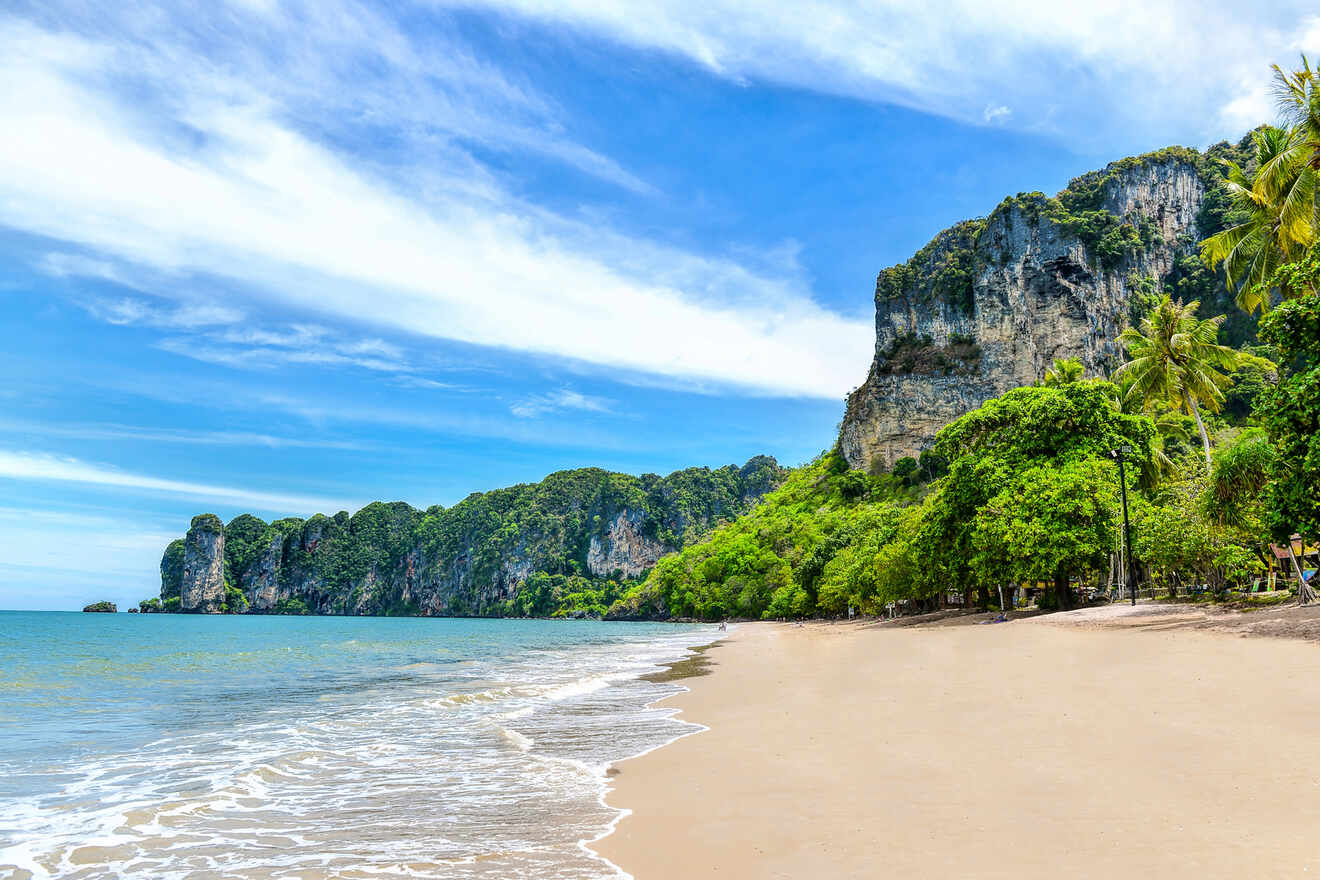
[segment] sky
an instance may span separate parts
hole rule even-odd
[[[1310,3],[920,0],[843,3],[542,0],[94,2],[9,0],[0,11],[0,497],[0,609],[74,609],[103,598],[125,607],[158,592],[160,551],[198,513],[308,516],[385,500],[451,505],[469,494],[584,465],[638,473],[738,463],[763,452],[793,466],[831,446],[847,392],[863,381],[872,355],[874,277],[956,221],[986,214],[1008,193],[1059,190],[1072,177],[1119,157],[1175,144],[1203,147],[1272,119],[1268,66],[1320,51],[1320,15]]]

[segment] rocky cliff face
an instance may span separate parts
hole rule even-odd
[[[627,578],[636,578],[654,565],[667,549],[660,541],[645,534],[642,529],[643,517],[642,512],[637,510],[623,510],[613,517],[604,533],[591,535],[586,561],[588,569],[596,576],[609,576],[616,572]]]
[[[421,511],[403,503],[372,503],[351,516],[346,512],[266,523],[245,513],[225,525],[210,514],[195,518],[182,548],[174,541],[162,561],[162,601],[179,595],[181,611],[245,610],[260,613],[296,610],[327,614],[412,614],[445,616],[526,613],[531,606],[515,602],[529,582],[557,576],[570,589],[588,589],[602,582],[640,577],[662,556],[705,534],[714,525],[742,514],[779,483],[784,473],[772,457],[755,457],[742,467],[692,468],[666,476],[631,476],[592,469],[554,473],[541,482],[476,494],[448,509],[436,507]],[[231,588],[226,603],[226,580],[247,601],[244,609]]]
[[[181,587],[179,593],[181,611],[193,613],[219,613],[224,610],[226,592],[224,573],[224,549],[225,545],[224,526],[214,514],[203,514],[193,518],[185,540]]]
[[[1035,192],[1004,200],[987,219],[966,222],[942,233],[907,263],[884,270],[876,281],[876,354],[865,383],[849,396],[839,439],[840,450],[853,468],[889,468],[901,457],[919,455],[942,426],[1011,388],[1037,381],[1056,358],[1079,357],[1090,375],[1108,375],[1122,354],[1114,340],[1133,317],[1149,306],[1159,288],[1194,257],[1196,242],[1212,231],[1206,196],[1218,181],[1217,165],[1193,150],[1172,148],[1147,156],[1124,160],[1076,180],[1054,199]]]

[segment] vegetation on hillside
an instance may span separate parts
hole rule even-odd
[[[1192,586],[1249,585],[1268,569],[1268,544],[1299,532],[1306,542],[1320,543],[1320,256],[1315,182],[1320,171],[1320,78],[1304,59],[1300,71],[1276,71],[1286,124],[1259,129],[1236,146],[1220,144],[1205,153],[1176,148],[1121,162],[1075,180],[1055,199],[1029,193],[1003,205],[1067,226],[1082,238],[1100,267],[1112,270],[1126,254],[1147,245],[1151,231],[1107,215],[1103,200],[1112,179],[1135,163],[1181,161],[1194,165],[1208,188],[1199,222],[1202,247],[1179,255],[1167,277],[1134,282],[1134,324],[1120,337],[1131,358],[1109,382],[1084,376],[1079,360],[1059,360],[1036,386],[1011,390],[943,428],[929,454],[948,466],[923,476],[919,461],[901,460],[888,475],[852,472],[833,451],[795,472],[752,512],[662,562],[610,610],[613,616],[794,617],[837,614],[850,606],[872,614],[898,604],[914,610],[958,599],[989,607],[1014,599],[1023,587],[1039,588],[1041,605],[1066,605],[1077,592],[1106,583],[1118,562],[1121,510],[1115,451],[1125,447],[1135,567],[1143,579],[1175,594]],[[974,221],[945,232],[907,263],[880,273],[877,300],[911,296],[970,308],[970,273],[984,221]],[[903,371],[937,363],[928,343],[906,338],[887,357]],[[1267,311],[1259,326],[1263,346],[1255,345],[1254,311]]]
[[[429,567],[435,578],[448,578],[450,613],[486,615],[560,615],[604,612],[630,584],[621,572],[594,571],[589,561],[593,539],[604,540],[615,518],[626,513],[640,537],[670,552],[703,536],[711,527],[742,514],[783,478],[775,459],[758,455],[741,467],[689,468],[663,477],[653,474],[635,476],[588,468],[553,473],[541,481],[472,495],[449,508],[436,505],[421,511],[403,502],[373,502],[356,512],[266,521],[245,513],[225,524],[209,513],[194,518],[192,528],[224,533],[225,612],[248,612],[251,593],[263,578],[287,595],[269,611],[283,614],[340,613],[415,614],[420,610],[402,591],[409,568]],[[186,544],[181,538],[167,546],[161,563],[162,597],[142,603],[142,611],[178,611]],[[490,588],[511,566],[524,571],[513,598],[492,598]]]

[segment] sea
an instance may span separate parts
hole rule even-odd
[[[682,686],[642,678],[719,637],[713,626],[583,621],[103,614],[0,611],[0,878],[559,878],[582,880],[628,876],[589,849],[623,814],[605,803],[609,765],[700,730],[657,702]]]

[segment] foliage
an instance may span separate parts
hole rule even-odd
[[[1195,417],[1202,438],[1207,468],[1211,465],[1210,443],[1201,415],[1201,407],[1212,413],[1218,411],[1224,399],[1224,391],[1231,383],[1226,373],[1249,363],[1265,370],[1273,367],[1267,360],[1218,344],[1218,331],[1224,317],[1201,319],[1195,316],[1200,303],[1176,303],[1166,295],[1154,312],[1141,322],[1140,329],[1129,327],[1118,337],[1131,358],[1115,374],[1133,380],[1125,393],[1125,399],[1142,401],[1146,408],[1162,408],[1174,403]]]
[[[1057,464],[1046,463],[1026,469],[1016,476],[979,511],[974,521],[971,544],[974,554],[970,564],[982,581],[1000,583],[1047,581],[1083,571],[1098,571],[1106,566],[1113,543],[1114,512],[1118,510],[1118,471],[1111,461],[1090,457]]]
[[[181,539],[174,539],[165,549],[160,566],[161,578],[161,590],[160,597],[163,602],[171,598],[178,599],[181,593],[184,560],[185,554],[185,541]]]
[[[1048,562],[1056,567],[1050,574],[1056,582],[1066,584],[1069,575],[1095,570],[1094,540],[1086,536],[1114,514],[1111,510],[1074,508],[1064,495],[1067,486],[1079,490],[1084,484],[1101,501],[1110,496],[1099,488],[1112,451],[1127,443],[1133,450],[1129,457],[1140,471],[1154,468],[1155,428],[1148,418],[1122,413],[1117,406],[1118,390],[1109,382],[1085,380],[1056,387],[1036,386],[1012,390],[953,422],[937,435],[936,449],[950,459],[950,470],[930,499],[916,543],[930,579],[946,588],[986,590],[1044,570]],[[1045,543],[1025,562],[997,556],[1007,551],[1015,508],[1024,506],[1064,529],[1058,544]]]
[[[843,614],[850,606],[873,614],[891,603],[928,599],[947,591],[986,590],[1022,579],[1094,571],[1106,562],[1111,539],[1117,481],[1108,452],[1124,442],[1133,445],[1138,461],[1150,459],[1156,431],[1148,418],[1121,413],[1116,405],[1118,390],[1107,382],[1080,380],[1056,387],[1020,388],[991,401],[942,430],[933,449],[918,460],[901,459],[890,474],[849,471],[835,452],[795,472],[748,514],[716,530],[705,540],[659,562],[645,582],[631,589],[611,610],[611,617],[790,617]],[[1020,557],[1021,564],[1003,564],[1008,556]]]
[[[1040,384],[1050,387],[1056,387],[1073,383],[1084,378],[1085,372],[1084,366],[1080,360],[1076,358],[1055,359],[1051,368],[1047,369]]]
[[[224,613],[230,613],[235,614],[245,612],[249,606],[249,602],[243,591],[232,585],[227,583],[225,590]]]
[[[976,251],[977,239],[985,223],[984,219],[963,222],[943,231],[905,263],[883,270],[876,279],[876,303],[904,298],[919,302],[945,302],[967,315],[974,310],[974,278],[978,262]]]
[[[1198,467],[1187,467],[1169,478],[1149,499],[1134,496],[1132,507],[1134,555],[1147,566],[1154,582],[1175,594],[1195,584],[1204,584],[1217,591],[1233,585],[1245,585],[1265,570],[1259,517],[1252,513],[1260,509],[1261,485],[1250,477],[1249,461],[1259,453],[1257,435],[1248,431],[1235,446],[1239,452],[1222,449],[1216,453],[1214,473],[1208,475]]]
[[[1248,313],[1269,307],[1272,289],[1269,280],[1280,265],[1297,257],[1314,238],[1315,210],[1314,172],[1296,163],[1298,137],[1295,131],[1266,125],[1252,134],[1255,149],[1254,172],[1226,159],[1225,187],[1240,222],[1204,239],[1200,246],[1203,259],[1212,267],[1223,263],[1229,288],[1237,292],[1237,304]],[[1309,215],[1298,206],[1309,198]]]
[[[1204,509],[1207,516],[1217,524],[1239,528],[1257,535],[1262,534],[1262,493],[1277,465],[1278,455],[1267,434],[1261,428],[1252,428],[1240,434],[1232,444],[1222,447],[1215,451],[1208,489],[1204,496]]]
[[[271,612],[278,615],[310,615],[312,612],[304,601],[299,598],[284,598],[277,602]]]
[[[1277,271],[1279,266],[1299,260],[1320,236],[1320,105],[1320,75],[1302,55],[1300,69],[1288,72],[1275,64],[1275,90],[1283,115],[1282,126],[1265,126],[1252,134],[1255,150],[1254,168],[1248,169],[1226,160],[1226,188],[1238,214],[1238,222],[1202,241],[1202,253],[1211,265],[1222,262],[1226,267],[1229,286],[1237,290],[1239,305],[1248,312],[1268,308],[1276,293],[1287,299],[1315,290],[1313,274],[1309,284]]]
[[[773,459],[759,455],[741,467],[691,468],[662,477],[652,474],[637,477],[591,468],[553,473],[541,482],[472,495],[450,508],[434,506],[422,512],[403,502],[373,502],[355,513],[281,519],[268,524],[251,514],[238,515],[225,526],[209,513],[194,520],[202,529],[224,533],[225,611],[244,612],[257,585],[275,583],[298,596],[306,607],[335,613],[416,614],[422,611],[402,587],[411,578],[451,579],[440,592],[450,596],[450,605],[440,611],[453,614],[526,615],[603,614],[631,584],[614,573],[589,571],[588,559],[594,539],[604,538],[617,517],[628,515],[639,532],[669,552],[706,534],[712,526],[736,517],[781,480],[783,471]],[[185,542],[171,543],[162,561],[162,599],[178,595]]]
[[[849,604],[872,607],[884,600],[869,559],[893,532],[900,511],[912,503],[914,493],[921,492],[920,463],[914,470],[905,465],[901,475],[849,471],[841,456],[832,452],[791,473],[784,483],[744,516],[715,530],[708,538],[660,561],[643,583],[630,589],[610,611],[612,617],[691,617],[714,620],[729,616],[779,618],[841,613]]]
[[[1310,296],[1285,303],[1261,320],[1261,336],[1279,350],[1282,375],[1277,384],[1261,396],[1260,418],[1277,450],[1277,460],[1268,496],[1268,526],[1275,539],[1282,540],[1295,531],[1313,541],[1320,539],[1320,297]]]

